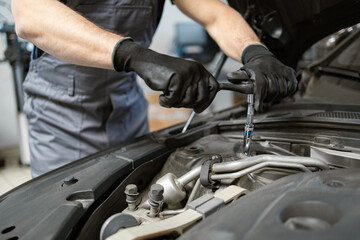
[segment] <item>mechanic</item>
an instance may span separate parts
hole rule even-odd
[[[28,118],[32,176],[35,177],[75,160],[148,132],[147,111],[148,105],[137,82],[135,73],[142,77],[151,89],[164,92],[159,98],[160,105],[167,107],[185,107],[192,108],[197,112],[203,111],[213,100],[219,87],[216,81],[201,64],[160,54],[148,48],[161,16],[164,0],[70,0],[66,1],[50,0],[12,0],[12,9],[16,25],[17,34],[37,46],[33,52],[30,69],[24,83],[24,89],[28,97],[23,110]],[[180,10],[203,26],[226,54],[236,60],[241,61],[245,65],[236,74],[242,75],[245,71],[255,82],[255,110],[262,110],[263,102],[269,102],[276,98],[287,96],[296,90],[297,83],[293,70],[276,59],[259,40],[240,14],[219,0],[177,0],[173,1]]]

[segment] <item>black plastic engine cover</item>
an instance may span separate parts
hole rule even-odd
[[[322,172],[299,174],[286,177],[241,198],[203,221],[183,235],[180,239],[184,240],[205,239],[221,239],[225,240],[242,239],[299,239],[358,239],[360,235],[360,229],[357,224],[360,220],[360,170],[334,170]]]

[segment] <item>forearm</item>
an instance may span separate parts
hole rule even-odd
[[[241,53],[247,45],[260,42],[255,34],[240,14],[225,4],[217,0],[176,0],[175,3],[179,8],[182,11],[187,15],[204,26],[213,39],[217,42],[221,49],[230,57],[236,60],[240,60]]]
[[[15,21],[16,30],[19,36],[33,43],[46,52],[58,58],[70,63],[87,66],[112,69],[111,58],[112,51],[117,41],[122,38],[121,36],[107,31],[97,26],[63,4],[55,0],[12,0],[12,9]]]

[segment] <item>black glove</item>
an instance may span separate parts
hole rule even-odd
[[[236,84],[247,78],[253,80],[254,86],[254,95],[255,101],[254,106],[257,111],[263,111],[263,103],[269,103],[277,99],[283,98],[294,93],[297,88],[297,81],[295,71],[291,68],[284,65],[264,46],[260,44],[254,44],[246,47],[243,52],[241,59],[244,66],[242,67],[238,71],[230,73],[228,76],[229,81]]]
[[[135,71],[146,83],[151,89],[164,92],[159,97],[159,104],[164,107],[182,107],[193,108],[195,112],[200,113],[210,105],[219,89],[219,85],[212,75],[199,63],[169,56],[158,53],[135,43],[129,38],[118,43],[115,47],[112,60],[115,71]]]

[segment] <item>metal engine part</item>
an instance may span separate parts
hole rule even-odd
[[[164,202],[168,204],[169,205],[175,205],[180,202],[186,197],[186,193],[184,189],[183,190],[184,184],[186,182],[182,182],[178,181],[175,175],[171,173],[169,173],[161,177],[157,182],[157,183],[163,186],[165,190],[164,193]]]
[[[123,239],[146,239],[164,236],[170,234],[177,236],[181,235],[186,229],[217,211],[218,209],[235,200],[241,196],[247,194],[248,190],[235,186],[231,186],[212,194],[206,195],[188,204],[187,209],[175,216],[163,220],[151,223],[145,223],[136,227],[124,228],[108,238],[108,240]]]
[[[216,134],[204,137],[188,146],[178,149],[170,155],[159,174],[154,178],[148,189],[141,193],[142,197],[149,195],[148,199],[145,197],[142,203],[136,211],[125,210],[124,212],[131,215],[141,223],[139,226],[127,228],[120,230],[107,239],[142,239],[167,236],[174,239],[183,234],[186,229],[205,218],[212,215],[224,206],[235,200],[240,196],[258,189],[281,178],[301,172],[310,172],[325,171],[339,167],[357,167],[359,162],[358,153],[347,153],[332,149],[324,148],[324,144],[328,144],[328,141],[319,141],[318,137],[315,142],[294,140],[293,144],[289,139],[285,139],[281,142],[280,138],[273,140],[266,137],[255,136],[248,156],[238,154],[240,135],[220,135]],[[211,187],[203,185],[204,181],[200,181],[201,177],[218,183]],[[159,186],[164,190],[158,200],[152,193],[154,186],[162,192]],[[299,156],[298,147],[300,141],[303,148],[310,149]],[[290,227],[297,223],[290,219],[286,225]],[[221,158],[221,161],[210,161],[208,160]],[[200,176],[206,172],[208,176]],[[165,205],[161,204],[162,199]]]

